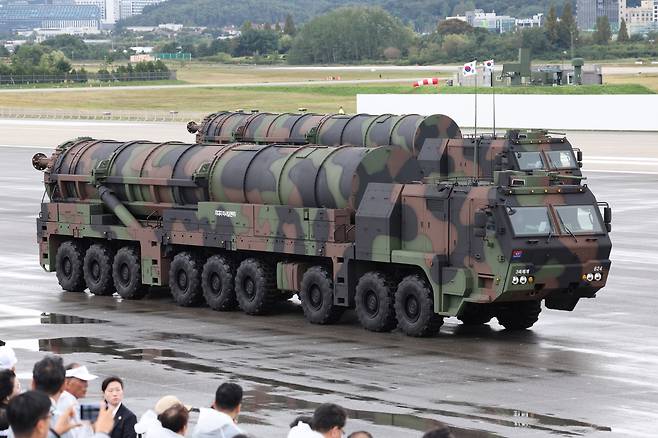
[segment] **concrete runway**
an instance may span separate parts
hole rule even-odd
[[[38,264],[34,222],[43,193],[42,174],[31,168],[30,156],[60,142],[59,135],[156,139],[185,130],[183,126],[156,125],[1,121],[4,144],[15,146],[0,148],[0,285],[0,338],[18,350],[18,372],[27,387],[33,363],[47,352],[62,354],[66,362],[84,362],[100,377],[119,373],[126,381],[126,405],[140,415],[161,396],[170,393],[195,406],[208,406],[219,383],[231,377],[247,389],[241,424],[256,437],[285,437],[287,425],[297,414],[310,413],[318,403],[337,402],[350,410],[347,432],[367,428],[378,438],[418,437],[438,420],[449,424],[457,437],[544,437],[548,436],[655,437],[658,430],[658,359],[656,273],[658,262],[658,164],[642,165],[658,158],[654,133],[573,133],[572,143],[585,151],[585,173],[599,200],[610,202],[613,208],[613,264],[609,282],[596,299],[582,301],[572,313],[544,309],[535,328],[523,333],[507,333],[494,321],[480,329],[465,330],[456,319],[447,319],[438,338],[413,340],[397,332],[381,335],[362,330],[350,312],[336,326],[316,326],[306,323],[298,306],[289,301],[270,317],[250,317],[240,312],[218,313],[206,308],[178,308],[166,293],[151,294],[142,302],[61,292],[54,274],[43,273]],[[100,382],[90,385],[90,399],[99,398]]]

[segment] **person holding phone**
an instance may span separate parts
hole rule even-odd
[[[124,394],[124,383],[119,377],[113,376],[105,379],[102,383],[101,388],[103,392],[105,401],[109,410],[113,412],[115,424],[110,434],[110,438],[136,438],[136,434],[134,427],[137,421],[136,415],[123,404]]]

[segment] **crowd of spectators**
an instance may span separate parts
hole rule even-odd
[[[103,395],[102,402],[95,404],[80,403],[86,397],[90,382],[97,379],[85,366],[75,363],[65,366],[61,357],[48,355],[34,364],[30,390],[22,392],[16,373],[17,358],[11,348],[2,345],[0,349],[0,438],[129,438],[254,438],[239,427],[238,420],[242,408],[243,388],[235,382],[226,382],[219,385],[208,408],[194,408],[181,402],[176,396],[168,395],[163,397],[137,421],[137,417],[124,403],[124,381],[118,376],[105,377],[100,386]],[[287,438],[345,438],[345,427],[348,420],[348,412],[338,404],[326,403],[318,406],[311,416],[301,416],[294,419],[287,434]],[[422,438],[452,438],[452,434],[447,426],[442,425],[425,433]],[[355,431],[346,438],[374,438],[369,431]],[[193,428],[189,424],[191,411],[198,412],[198,418]]]

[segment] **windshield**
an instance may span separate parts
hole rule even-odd
[[[553,227],[549,217],[547,207],[517,207],[513,208],[508,208],[507,212],[511,222],[514,232],[516,236],[539,236],[548,235],[553,232]]]
[[[557,169],[573,169],[578,168],[574,155],[572,151],[567,150],[565,151],[547,151],[546,154],[549,160],[551,167]]]
[[[582,205],[578,206],[555,206],[555,209],[561,221],[561,226],[568,228],[567,232],[570,231],[574,234],[594,234],[603,233],[603,227],[594,206],[590,205]]]
[[[545,165],[540,152],[516,152],[515,155],[517,159],[519,165],[519,169],[523,171],[529,171],[539,169],[544,169]]]

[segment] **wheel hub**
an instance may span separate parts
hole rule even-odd
[[[320,289],[317,285],[313,285],[310,290],[309,293],[310,302],[311,306],[315,309],[319,309],[322,305],[323,300],[322,293]]]
[[[187,274],[184,270],[180,270],[178,273],[177,279],[177,283],[179,287],[181,290],[185,290],[187,288],[188,284],[188,278]]]
[[[211,289],[214,294],[218,294],[221,290],[221,280],[219,276],[216,273],[212,273],[210,281],[210,285]]]
[[[377,296],[374,291],[370,290],[366,294],[364,298],[364,303],[367,311],[370,316],[376,315],[379,309],[379,300]]]
[[[410,320],[415,321],[419,318],[420,312],[420,308],[418,300],[413,296],[411,296],[406,299],[405,304],[405,311],[407,316]]]
[[[92,277],[95,281],[99,281],[101,274],[100,270],[101,272],[100,266],[98,262],[94,260],[92,263],[91,268],[91,273]]]
[[[70,277],[72,274],[72,265],[71,261],[68,257],[64,259],[63,264],[63,269],[65,276]]]
[[[244,290],[248,298],[251,300],[254,298],[255,294],[255,284],[253,280],[249,277],[244,280],[243,284]]]
[[[130,269],[128,265],[124,263],[124,264],[121,265],[120,270],[120,275],[122,284],[125,285],[129,283],[130,279]]]

